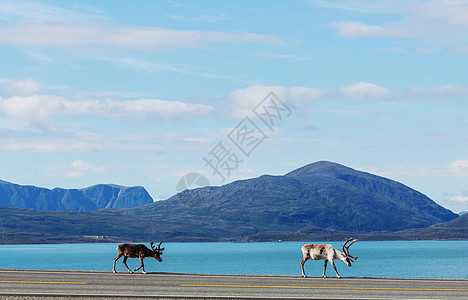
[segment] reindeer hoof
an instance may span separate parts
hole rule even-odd
[[[133,274],[132,273],[134,272],[130,270],[129,269],[129,273]]]
[[[141,272],[144,274],[147,274],[147,272],[145,271]]]
[[[308,277],[304,274],[300,275],[304,278],[306,278]]]
[[[118,273],[114,270],[112,270],[112,273]]]

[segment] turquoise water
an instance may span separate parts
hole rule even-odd
[[[300,261],[303,256],[300,249],[304,242],[284,242],[282,243],[166,243],[162,264],[151,258],[145,258],[145,269],[149,272],[170,272],[216,274],[264,274],[301,275]],[[350,268],[340,261],[335,263],[341,276],[346,277],[392,277],[415,278],[455,278],[468,279],[468,241],[400,241],[372,242],[360,241],[350,248],[351,255],[360,257]],[[0,268],[69,270],[88,270],[111,271],[117,244],[104,244],[13,245],[0,245]],[[323,261],[315,261],[309,260],[305,265],[306,274],[310,276],[321,276],[323,269]],[[127,264],[133,269],[139,266],[139,259],[128,259]],[[121,258],[117,263],[117,271],[126,271]],[[330,264],[327,269],[327,276],[336,276]],[[338,250],[343,242],[331,242]]]

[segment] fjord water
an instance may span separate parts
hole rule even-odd
[[[145,258],[145,269],[150,272],[168,272],[214,274],[258,274],[281,275],[301,275],[300,261],[302,258],[301,247],[305,242],[284,242],[282,243],[165,243],[162,264],[151,258]],[[350,247],[350,254],[359,258],[350,268],[340,261],[335,261],[338,271],[342,277],[386,277],[409,278],[447,278],[468,279],[468,241],[361,241]],[[54,244],[32,245],[0,245],[0,268],[43,270],[84,270],[111,271],[117,244],[102,243],[100,244]],[[306,274],[310,276],[321,276],[323,268],[323,261],[315,261],[309,260],[305,265]],[[128,259],[127,264],[133,269],[139,266],[139,259]],[[121,258],[117,263],[117,271],[126,271]],[[327,276],[336,276],[330,264],[327,269]],[[342,242],[331,242],[339,250]]]

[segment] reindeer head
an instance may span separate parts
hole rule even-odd
[[[341,260],[343,261],[350,267],[352,262],[358,258],[358,257],[351,256],[349,253],[349,247],[354,243],[358,241],[357,239],[349,238],[348,238],[342,246],[341,245],[343,252],[341,255],[342,256]],[[352,242],[348,245],[346,245],[350,242]]]
[[[346,263],[348,267],[352,267],[351,266],[352,261],[351,260],[346,254],[342,253],[341,252],[340,259],[341,260]]]
[[[153,257],[160,262],[162,262],[160,255],[162,255],[165,248],[161,248],[160,245],[161,247],[162,242],[160,242],[157,248],[155,246],[153,242],[151,242],[150,245],[153,251]]]

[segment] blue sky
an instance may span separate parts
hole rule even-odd
[[[189,173],[203,174],[213,186],[265,174],[280,175],[314,161],[328,160],[397,180],[424,193],[440,204],[456,212],[468,210],[468,18],[468,1],[253,1],[247,5],[237,1],[0,1],[0,178],[10,182],[48,187],[79,188],[101,183],[144,186],[155,199],[165,199],[176,193],[179,180]],[[277,105],[276,115],[269,118],[259,110]]]

